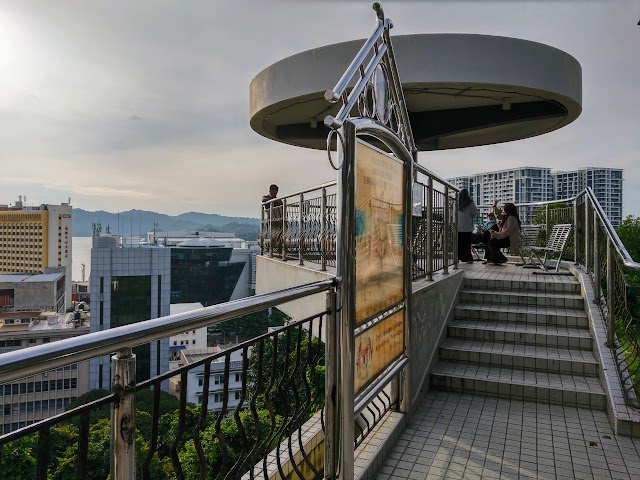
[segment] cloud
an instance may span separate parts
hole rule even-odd
[[[282,58],[313,47],[369,36],[376,20],[368,2],[316,2],[212,1],[162,2],[148,0],[99,2],[34,0],[29,2],[4,2],[0,8],[0,67],[7,73],[0,77],[0,117],[1,203],[6,203],[19,193],[51,204],[71,196],[76,206],[91,210],[119,210],[142,208],[176,214],[188,210],[258,216],[260,198],[269,183],[280,183],[282,195],[336,178],[323,152],[299,149],[265,140],[249,129],[249,82],[258,72]],[[557,132],[521,142],[445,152],[421,152],[421,164],[445,177],[526,165],[563,169],[601,165],[625,168],[625,211],[640,215],[640,185],[632,179],[640,177],[638,125],[640,65],[637,61],[640,9],[632,0],[582,2],[579,7],[573,2],[386,2],[384,11],[395,23],[392,35],[437,32],[468,32],[520,37],[553,45],[575,56],[583,66],[583,113],[577,121]],[[2,50],[3,42],[14,48]]]

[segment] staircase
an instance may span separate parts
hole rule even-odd
[[[592,352],[593,346],[578,282],[572,277],[547,277],[540,275],[529,275],[526,279],[510,280],[467,276],[455,314],[455,318],[448,328],[448,336],[441,346],[439,362],[432,373],[431,382],[434,389],[601,410],[606,409],[606,396],[598,378],[598,364]]]

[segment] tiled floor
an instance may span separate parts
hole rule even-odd
[[[640,440],[614,435],[604,412],[446,392],[430,392],[417,410],[378,473],[378,480],[423,479],[515,479],[519,478],[560,479],[640,479]]]
[[[517,395],[512,399],[444,391],[431,390],[408,422],[407,426],[378,472],[377,479],[506,479],[529,478],[552,479],[640,479],[640,440],[613,434],[605,411],[582,408],[525,401],[528,395]],[[445,374],[455,380],[492,378],[497,386],[505,374],[519,391],[527,384],[549,387],[548,395],[570,393],[570,389],[602,395],[602,389],[596,376],[570,375],[562,369],[556,372],[518,370],[489,360],[500,353],[517,352],[522,358],[510,359],[512,365],[516,360],[537,365],[538,357],[555,362],[560,356],[577,361],[595,362],[592,352],[573,348],[591,349],[591,334],[581,320],[585,315],[559,307],[555,299],[563,293],[577,296],[577,279],[571,275],[542,275],[512,265],[487,267],[478,262],[464,265],[468,291],[485,284],[508,295],[511,289],[520,289],[513,281],[538,282],[533,290],[542,300],[523,299],[522,305],[510,306],[492,302],[492,317],[506,311],[507,319],[483,318],[485,304],[472,296],[474,316],[460,312],[454,324],[470,333],[447,339],[449,347],[458,349],[454,363],[441,362],[436,368],[454,370]],[[551,325],[546,319],[538,323],[540,313],[564,320]],[[529,345],[509,344],[524,332]],[[474,330],[489,332],[491,338],[484,338]],[[583,308],[579,302],[570,307]]]

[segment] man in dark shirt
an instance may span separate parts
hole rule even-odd
[[[269,237],[271,240],[272,252],[276,254],[280,253],[282,247],[283,225],[283,203],[277,196],[279,189],[275,183],[269,186],[269,193],[261,198],[266,214],[267,228],[270,228],[270,233]]]

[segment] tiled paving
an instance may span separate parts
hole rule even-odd
[[[614,435],[605,411],[606,397],[597,374],[598,364],[592,352],[593,342],[577,279],[570,275],[542,275],[511,265],[490,267],[476,263],[465,265],[465,284],[445,341],[440,351],[440,361],[432,373],[432,388],[407,424],[406,428],[378,471],[377,479],[505,479],[528,478],[555,479],[640,479],[640,439]]]
[[[413,416],[378,472],[377,480],[424,479],[560,479],[640,479],[640,440],[614,435],[604,412],[584,409],[447,392],[434,391],[428,394]]]

